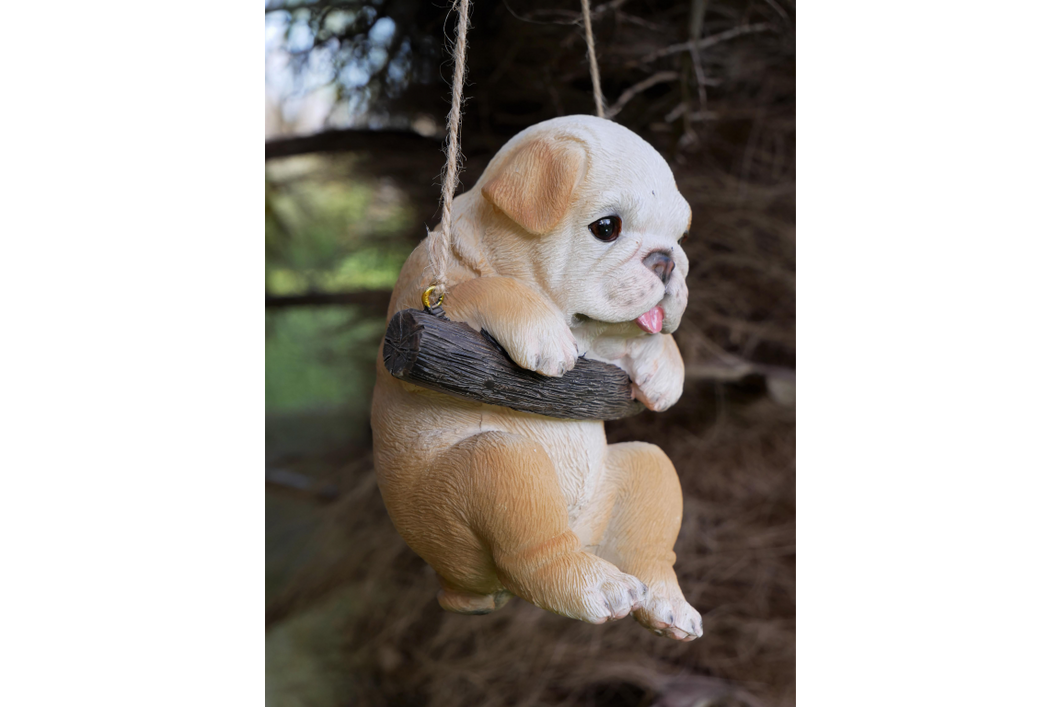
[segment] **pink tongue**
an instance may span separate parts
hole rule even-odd
[[[656,306],[639,317],[635,320],[636,324],[644,331],[652,334],[661,332],[664,316],[664,311],[661,306]]]

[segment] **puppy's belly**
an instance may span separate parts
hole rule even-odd
[[[491,406],[484,406],[483,427],[520,435],[541,443],[554,465],[567,506],[569,521],[573,525],[595,495],[603,472],[607,446],[603,423],[599,421],[563,420],[525,413],[519,413]]]
[[[378,479],[384,490],[392,484],[400,486],[415,482],[415,477],[439,454],[461,441],[482,432],[499,431],[519,435],[541,443],[553,464],[567,507],[572,526],[596,494],[604,469],[607,446],[603,423],[599,421],[563,420],[513,411],[506,408],[465,402],[437,393],[420,389],[413,392],[395,380],[378,380],[374,396],[372,425],[376,438],[376,462]]]

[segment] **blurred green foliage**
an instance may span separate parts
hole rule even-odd
[[[313,155],[270,161],[266,170],[266,256],[265,287],[267,295],[292,295],[392,288],[403,263],[414,244],[409,241],[412,213],[399,190],[383,181],[369,180],[357,176],[356,159],[349,156],[327,157]],[[329,408],[358,407],[366,412],[372,386],[374,357],[385,327],[383,317],[348,306],[282,308],[266,311],[266,413],[293,413]]]
[[[386,249],[368,247],[361,251],[338,257],[331,268],[293,268],[278,266],[266,270],[266,290],[272,295],[290,295],[311,292],[340,292],[363,289],[385,289],[392,288],[402,265],[408,253],[403,250],[396,252]]]
[[[354,402],[362,405],[370,394],[373,381],[371,371],[378,345],[385,328],[382,316],[362,319],[349,307],[320,307],[267,313],[266,330],[266,413],[285,413],[330,407],[342,407]]]

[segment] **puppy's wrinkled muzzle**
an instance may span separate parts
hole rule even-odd
[[[643,261],[645,267],[654,272],[664,285],[668,284],[670,278],[674,268],[674,262],[667,252],[657,251],[648,255]]]

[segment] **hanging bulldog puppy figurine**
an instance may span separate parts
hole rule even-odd
[[[397,529],[409,546],[436,570],[441,584],[439,603],[448,611],[476,614],[498,610],[513,594],[555,613],[596,624],[632,615],[645,627],[680,641],[702,636],[701,615],[685,600],[674,573],[674,545],[682,519],[681,489],[673,465],[660,448],[646,443],[607,444],[601,421],[557,419],[464,400],[405,383],[387,373],[380,350],[372,412],[376,471],[383,499]],[[570,116],[542,122],[516,135],[493,159],[476,185],[454,201],[449,288],[442,306],[448,318],[488,332],[519,366],[547,376],[563,376],[581,356],[615,364],[630,374],[635,397],[653,412],[668,409],[681,395],[685,368],[672,336],[686,307],[688,261],[680,245],[690,226],[690,209],[664,159],[641,137],[613,122],[591,116]],[[424,242],[411,254],[400,274],[388,312],[421,307],[421,294],[433,283]]]

